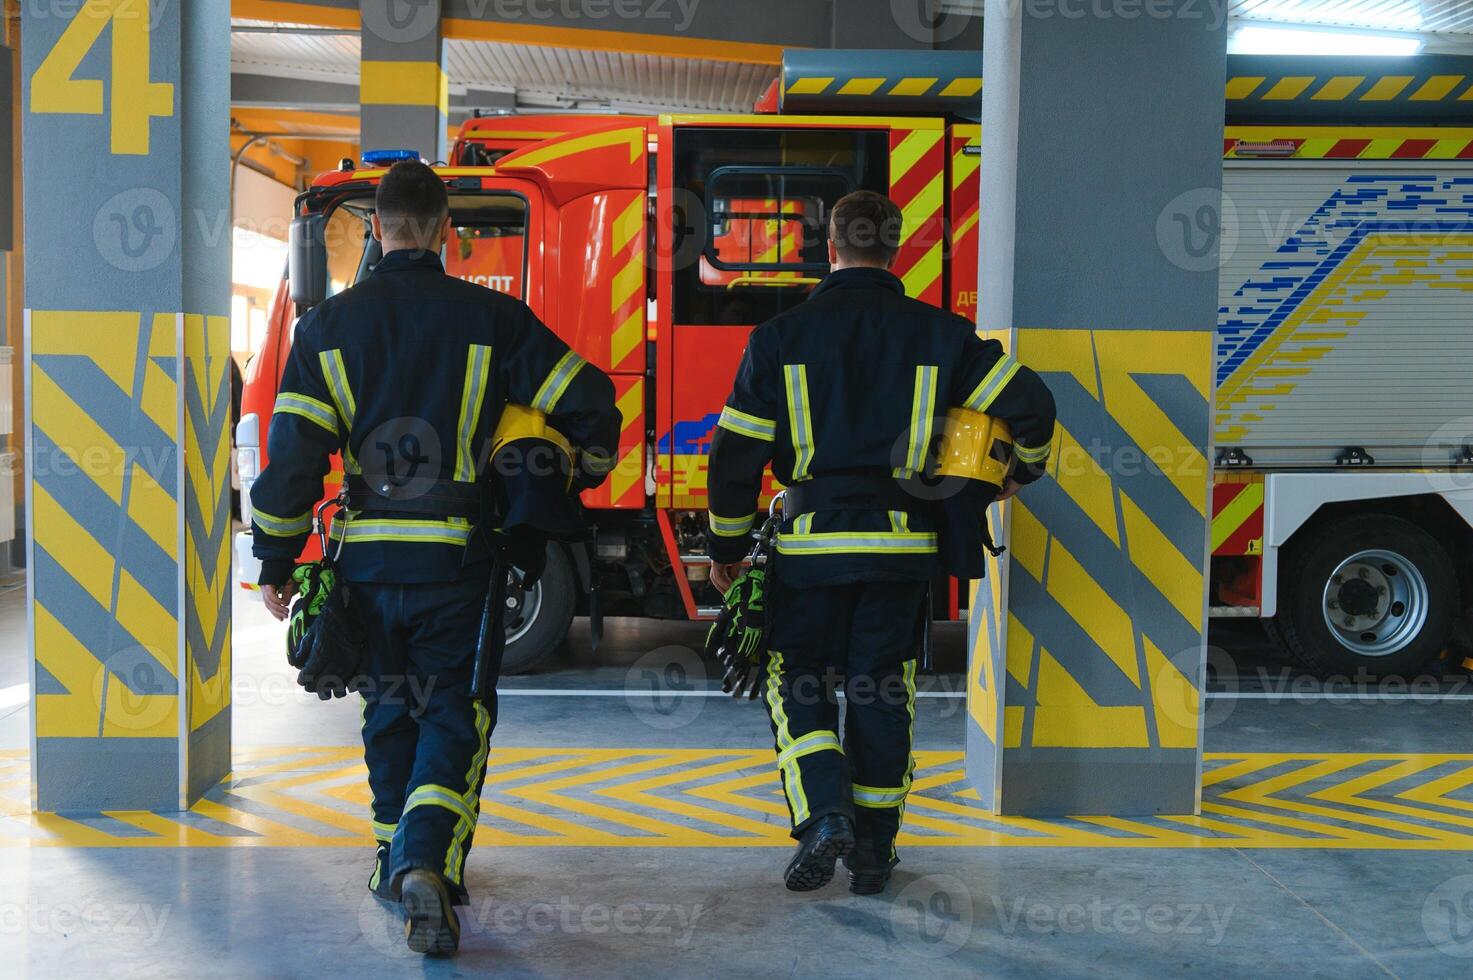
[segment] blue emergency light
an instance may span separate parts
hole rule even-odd
[[[407,160],[419,161],[421,157],[418,151],[409,149],[385,149],[364,151],[361,156],[363,167],[389,167],[396,163]]]

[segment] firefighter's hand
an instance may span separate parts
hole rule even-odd
[[[999,502],[1006,500],[1012,497],[1021,489],[1021,485],[1015,480],[1010,477],[1008,477],[1004,486],[995,499]]]
[[[710,579],[713,585],[725,596],[735,578],[741,574],[745,562],[727,563],[719,563],[712,560],[710,567]]]
[[[299,587],[294,578],[279,586],[262,585],[261,590],[267,609],[277,621],[285,621],[289,615],[291,604],[298,592]]]

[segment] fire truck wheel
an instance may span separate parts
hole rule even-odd
[[[505,620],[506,646],[503,656],[502,675],[511,675],[531,672],[546,665],[555,658],[568,632],[575,609],[576,583],[573,569],[565,551],[556,543],[549,543],[546,568],[540,580],[528,590],[515,585],[508,590]]]
[[[1457,620],[1460,602],[1457,575],[1447,551],[1430,533],[1410,521],[1386,515],[1355,515],[1308,528],[1288,548],[1280,567],[1279,609],[1269,633],[1293,656],[1320,675],[1414,677],[1445,649]]]

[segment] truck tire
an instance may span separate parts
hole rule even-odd
[[[505,616],[506,647],[503,656],[501,674],[508,675],[527,673],[545,666],[554,660],[567,635],[574,614],[577,586],[570,560],[560,544],[548,543],[546,568],[540,580],[529,591],[517,587],[515,572],[512,586],[508,591],[508,605]]]
[[[1445,649],[1457,620],[1460,604],[1457,574],[1447,551],[1430,533],[1410,521],[1386,515],[1355,515],[1310,527],[1287,549],[1280,566],[1278,614],[1267,631],[1284,649],[1307,667],[1322,674],[1413,677]]]

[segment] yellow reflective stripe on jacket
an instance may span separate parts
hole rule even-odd
[[[253,506],[252,515],[255,524],[265,533],[271,536],[287,538],[309,532],[312,526],[312,515],[310,511],[295,518],[284,518],[269,514]]]
[[[611,472],[618,463],[617,457],[611,454],[606,454],[595,449],[584,449],[581,454],[584,468],[588,473],[595,475],[605,475]]]
[[[913,532],[906,533],[888,532],[821,532],[817,533],[791,533],[779,535],[776,545],[778,553],[791,555],[838,554],[934,554],[937,550],[937,535],[933,533]]]
[[[908,785],[894,788],[880,788],[863,786],[856,784],[852,786],[853,794],[853,801],[856,805],[872,808],[890,808],[902,806],[907,796],[909,789]]]
[[[814,454],[814,444],[805,365],[796,364],[784,366],[784,373],[791,437],[795,459],[792,477],[793,483],[807,478]]]
[[[984,412],[1001,391],[1017,372],[1021,365],[1009,355],[1004,354],[981,381],[964,403],[965,407],[974,411]]]
[[[409,795],[403,811],[406,814],[412,810],[422,806],[431,805],[439,806],[460,815],[464,819],[475,820],[475,816],[470,810],[461,795],[446,787],[433,784],[425,784],[415,788]]]
[[[464,384],[461,400],[457,439],[457,458],[454,480],[460,482],[473,482],[475,475],[475,458],[472,444],[476,429],[480,419],[489,382],[492,348],[487,345],[471,344],[468,349]]]
[[[755,512],[743,518],[723,518],[708,510],[708,523],[711,531],[715,534],[722,537],[741,537],[749,534],[755,525],[756,516]]]
[[[573,379],[586,363],[580,356],[570,350],[557,362],[537,392],[530,407],[551,414]]]
[[[301,417],[318,425],[336,437],[338,434],[338,417],[333,407],[319,400],[308,396],[290,392],[280,392],[277,398],[273,414],[291,414]]]
[[[1030,448],[1018,443],[1014,443],[1014,453],[1018,460],[1029,464],[1041,462],[1050,456],[1050,445],[1046,445],[1036,448]]]
[[[347,435],[351,432],[356,414],[356,402],[349,382],[342,351],[337,349],[320,352],[319,358],[325,380],[341,421],[341,431],[343,435],[342,451],[345,469],[348,473],[359,473],[359,468],[349,445]]]
[[[374,519],[352,518],[346,524],[346,543],[381,542],[433,543],[455,545],[467,545],[473,530],[472,526],[463,519],[434,520],[430,519]],[[332,537],[335,542],[344,538],[344,522],[338,521],[333,525]]]
[[[908,521],[909,515],[903,511],[889,511],[888,516],[892,532],[897,533],[909,532]]]
[[[718,426],[734,433],[762,441],[772,442],[775,438],[777,424],[775,420],[770,420],[742,412],[730,406],[725,406],[717,422]]]
[[[936,393],[939,368],[933,365],[917,365],[915,375],[912,407],[908,431],[908,444],[904,466],[896,469],[894,475],[898,478],[908,478],[922,471],[925,465],[927,449],[930,445],[934,422]]]

